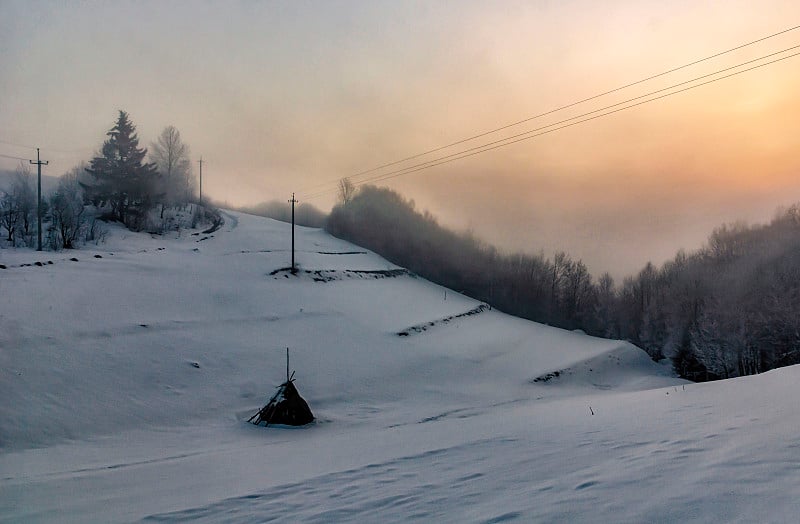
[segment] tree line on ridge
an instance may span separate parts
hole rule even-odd
[[[552,257],[519,253],[506,254],[468,233],[457,233],[439,225],[433,214],[417,211],[413,202],[386,188],[364,186],[334,206],[324,226],[329,233],[369,249],[427,279],[487,303],[507,313],[565,329],[579,329],[591,335],[627,340],[644,349],[655,361],[670,357],[676,371],[685,378],[698,381],[749,375],[800,362],[800,205],[779,212],[769,224],[753,226],[741,224],[725,225],[714,230],[704,248],[692,253],[681,252],[660,267],[649,263],[637,274],[617,285],[608,273],[594,279],[583,262],[559,251]]]

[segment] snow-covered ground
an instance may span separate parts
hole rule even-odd
[[[672,522],[695,521],[793,522],[800,518],[800,368],[786,368],[750,378],[699,385],[681,382],[633,346],[551,328],[482,308],[477,302],[403,272],[380,257],[314,229],[297,228],[299,275],[280,270],[290,264],[288,224],[227,212],[224,226],[212,234],[153,237],[111,227],[106,243],[67,253],[0,249],[0,351],[0,522],[341,522],[504,522]],[[284,379],[287,346],[299,389],[317,416],[317,423],[303,428],[262,428],[245,423]]]

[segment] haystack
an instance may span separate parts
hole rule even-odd
[[[314,421],[314,416],[307,403],[299,393],[294,384],[294,372],[289,376],[288,371],[288,348],[287,351],[287,380],[279,386],[277,391],[266,405],[247,421],[257,425],[264,425],[277,424],[295,426],[305,425]]]

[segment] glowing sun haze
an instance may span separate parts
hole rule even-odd
[[[204,157],[204,193],[234,205],[287,198],[294,190],[302,200],[330,187],[340,178],[517,121],[641,79],[800,24],[800,3],[795,0],[729,1],[541,1],[85,2],[1,1],[0,10],[0,154],[25,157],[41,146],[47,174],[59,175],[97,151],[120,108],[129,112],[146,146],[168,125],[177,126],[195,158]],[[585,260],[595,274],[609,270],[616,278],[639,269],[648,259],[659,264],[680,248],[697,249],[714,226],[737,219],[767,221],[777,207],[800,201],[800,56],[683,93],[479,155],[381,182],[398,190],[454,228],[471,228],[479,237],[506,250],[551,253],[558,248]],[[444,155],[594,110],[800,44],[800,29],[734,52],[437,154]],[[324,210],[334,204],[333,192],[308,200]],[[14,169],[16,161],[0,157],[0,169]]]

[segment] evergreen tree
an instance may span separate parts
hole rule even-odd
[[[138,147],[138,137],[135,131],[135,126],[129,118],[127,113],[120,110],[116,124],[106,135],[110,137],[102,146],[101,155],[92,159],[86,171],[95,179],[93,184],[83,184],[87,198],[96,205],[109,205],[114,217],[130,228],[139,229],[142,224],[142,217],[153,199],[158,176],[156,166],[151,163],[143,163],[148,149]]]

